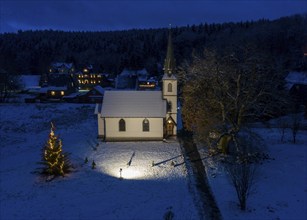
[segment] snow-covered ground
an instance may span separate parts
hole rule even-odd
[[[189,190],[187,174],[183,161],[178,143],[148,142],[136,142],[100,143],[96,150],[92,149],[96,147],[97,125],[94,113],[94,105],[64,104],[57,104],[16,104],[0,105],[0,158],[0,219],[138,219],[162,219],[168,208],[172,207],[176,219],[199,219],[193,200],[193,196]],[[41,150],[48,138],[51,120],[56,124],[56,134],[63,140],[63,150],[70,153],[71,162],[75,165],[75,170],[66,177],[47,182],[34,172],[39,166]],[[93,159],[97,165],[96,169],[90,169]],[[83,160],[87,157],[89,161],[86,165]],[[121,169],[123,179],[119,179]]]
[[[209,160],[203,160],[207,167],[210,185],[215,196],[219,207],[225,220],[230,219],[253,219],[307,220],[307,130],[299,130],[296,144],[292,144],[292,138],[290,129],[286,129],[285,143],[280,143],[281,134],[276,125],[276,119],[270,123],[273,128],[258,125],[252,130],[256,133],[263,139],[265,146],[265,151],[272,159],[264,161],[257,169],[256,182],[250,196],[247,201],[247,211],[243,212],[239,210],[238,202],[234,187],[231,185],[229,180],[222,169],[213,165]],[[204,159],[205,155],[205,151],[200,150]],[[306,120],[300,122],[306,126]],[[286,118],[282,118],[284,121]]]
[[[96,146],[96,118],[93,113],[95,105],[59,104],[16,104],[0,105],[0,219],[133,219],[162,219],[168,207],[172,207],[176,219],[199,219],[198,213],[193,202],[193,196],[189,190],[187,174],[180,151],[178,143],[148,142],[136,142],[100,143],[96,151],[92,148]],[[254,190],[247,202],[247,211],[242,213],[239,209],[236,194],[222,170],[218,169],[209,172],[209,180],[219,207],[225,220],[230,219],[307,219],[307,130],[299,131],[296,144],[292,144],[290,130],[286,132],[285,143],[281,143],[279,130],[273,126],[269,128],[258,125],[254,130],[262,137],[266,145],[267,152],[273,160],[268,160],[259,166],[257,180]],[[71,162],[75,165],[75,170],[65,178],[59,178],[50,182],[46,182],[34,172],[39,165],[41,149],[49,135],[50,121],[54,122],[57,128],[56,132],[63,141],[63,150],[70,153]],[[96,169],[91,170],[91,163],[93,159],[97,165]],[[122,180],[118,179],[122,168]],[[88,163],[84,164],[85,157],[89,159]],[[178,164],[175,168],[172,164]],[[212,176],[212,172],[218,174]]]

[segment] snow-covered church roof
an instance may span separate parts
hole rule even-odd
[[[162,99],[162,91],[105,91],[103,105],[101,111],[101,116],[104,117],[160,117],[165,117],[166,113],[166,101]]]

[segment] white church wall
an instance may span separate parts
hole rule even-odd
[[[172,78],[165,78],[167,79],[163,79],[164,84],[163,87],[163,94],[167,96],[174,95],[172,96],[177,96],[177,80],[176,78],[170,79]],[[168,90],[168,84],[171,83],[172,85],[172,90],[170,93]]]
[[[147,118],[149,122],[149,132],[147,132],[143,131],[143,120],[146,118],[123,118],[125,120],[126,124],[126,131],[119,131],[119,121],[121,118],[107,118],[105,119],[106,123],[105,124],[107,129],[106,130],[106,141],[129,140],[162,140],[163,138],[163,118]]]
[[[104,118],[101,118],[101,114],[97,114],[98,124],[98,137],[100,138],[104,138],[105,134],[104,133],[105,128],[104,130]]]

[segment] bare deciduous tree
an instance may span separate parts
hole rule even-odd
[[[255,48],[245,47],[231,53],[225,53],[223,56],[209,50],[205,50],[203,57],[195,56],[192,63],[182,67],[179,76],[183,83],[183,107],[182,112],[186,128],[201,137],[209,137],[209,132],[215,132],[219,139],[228,138],[228,140],[230,135],[234,141],[243,124],[249,120],[253,120],[257,118],[270,116],[276,112],[282,102],[281,88],[283,81],[263,54],[259,55]]]
[[[296,112],[292,114],[291,117],[291,124],[290,126],[292,133],[293,142],[295,145],[296,141],[297,134],[300,128],[300,119],[299,114],[300,113]]]
[[[288,121],[284,119],[278,119],[277,124],[279,130],[281,135],[281,137],[280,141],[283,142],[284,142],[285,132],[286,130],[289,126]]]
[[[18,79],[18,76],[14,75],[12,75],[1,69],[0,70],[0,103],[7,102],[11,95],[20,87]]]
[[[251,191],[251,190],[255,183],[255,176],[256,166],[250,163],[246,162],[238,163],[240,162],[236,162],[232,164],[228,164],[226,167],[227,172],[230,178],[231,182],[234,187],[236,191],[237,197],[239,201],[241,211],[242,210],[246,210],[246,205],[247,199]]]

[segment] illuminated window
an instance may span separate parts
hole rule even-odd
[[[168,92],[172,92],[172,84],[170,82],[168,85]]]
[[[51,91],[51,95],[54,96],[55,95],[55,91]]]
[[[149,132],[149,120],[148,119],[144,119],[143,122],[143,132]]]
[[[61,91],[61,95],[63,96],[65,94],[64,91]]]
[[[121,132],[126,131],[126,124],[124,119],[120,119],[119,122],[119,131]]]

